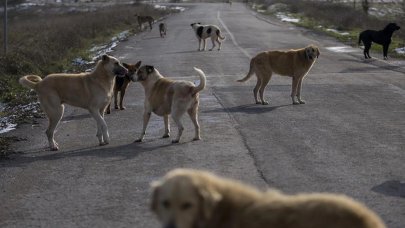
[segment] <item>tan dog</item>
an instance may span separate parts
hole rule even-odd
[[[150,16],[143,16],[135,15],[137,18],[138,23],[140,31],[141,29],[142,31],[142,26],[144,23],[148,23],[151,31],[152,29],[152,25],[154,22],[154,18]]]
[[[385,228],[384,224],[378,216],[362,204],[348,197],[341,195],[321,193],[290,195],[286,195],[277,191],[262,192],[241,183],[232,180],[219,177],[207,172],[188,169],[176,169],[165,175],[162,180],[152,183],[153,190],[151,208],[164,227],[177,228],[306,228]]]
[[[200,127],[198,121],[198,116],[199,92],[205,88],[206,80],[204,72],[198,68],[194,68],[200,76],[200,84],[196,87],[192,82],[184,81],[176,81],[165,78],[152,66],[145,65],[140,68],[137,73],[137,77],[132,78],[133,81],[139,81],[145,89],[145,98],[143,122],[143,128],[140,138],[135,142],[139,142],[143,141],[148,123],[152,112],[160,116],[164,116],[165,132],[162,138],[166,138],[170,136],[169,121],[168,116],[171,115],[178,127],[178,134],[176,139],[172,140],[172,143],[179,143],[184,128],[180,119],[185,112],[188,113],[195,127],[195,135],[194,140],[200,140]]]
[[[139,63],[134,64],[130,64],[122,63],[122,64],[126,69],[127,67],[128,73],[123,77],[116,77],[115,79],[114,90],[114,108],[117,109],[124,110],[126,109],[123,104],[123,100],[128,86],[131,81],[131,79],[132,75],[136,73],[136,72],[139,68],[141,64],[141,61],[137,62]],[[112,101],[111,101],[106,110],[106,114],[110,114],[111,110],[111,105]],[[119,107],[118,105],[118,93],[120,93]]]
[[[305,101],[301,99],[301,94],[302,82],[320,54],[318,47],[314,45],[310,45],[305,48],[286,51],[271,51],[261,52],[251,59],[249,73],[242,79],[238,80],[238,82],[245,82],[255,73],[258,79],[255,87],[253,91],[256,104],[261,104],[266,105],[269,103],[263,99],[264,90],[271,78],[273,73],[284,76],[288,76],[292,77],[292,90],[291,95],[293,104],[305,104]],[[261,103],[258,99],[257,94],[259,91]]]
[[[93,71],[89,73],[73,74],[51,74],[42,79],[38,76],[34,75],[28,75],[19,79],[20,84],[28,88],[33,89],[37,92],[42,110],[47,114],[49,121],[49,125],[46,132],[51,150],[59,150],[58,145],[54,139],[54,132],[63,114],[65,103],[70,105],[82,108],[87,109],[97,122],[97,136],[99,141],[99,145],[104,145],[109,143],[109,135],[106,123],[104,119],[104,112],[111,99],[114,83],[114,79],[116,75],[126,75],[127,69],[121,65],[120,61],[113,57],[107,55],[103,55],[102,60],[99,61]]]

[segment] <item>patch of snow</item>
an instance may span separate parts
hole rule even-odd
[[[349,33],[347,32],[341,32],[335,29],[326,29],[326,31],[332,32],[337,34],[345,36],[349,35]]]
[[[399,54],[405,54],[405,47],[401,47],[403,48],[396,48],[395,51]]]
[[[280,19],[281,21],[286,22],[298,23],[300,20],[301,19],[293,18],[291,17],[286,15],[283,13],[278,13],[277,12],[276,17]]]
[[[336,46],[334,47],[326,47],[327,50],[334,52],[343,53],[348,53],[355,52],[358,50],[356,49],[355,49],[349,46]]]

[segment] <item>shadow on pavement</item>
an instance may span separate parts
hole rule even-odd
[[[391,181],[387,181],[379,185],[373,187],[371,190],[378,193],[388,196],[392,196],[396,197],[405,198],[405,183],[404,181],[390,180]]]
[[[285,105],[273,106],[254,104],[247,104],[249,105],[244,105],[236,106],[228,108],[220,108],[204,111],[201,112],[204,113],[216,113],[221,112],[236,113],[240,113],[253,114],[270,112],[282,107],[291,106],[292,104]]]

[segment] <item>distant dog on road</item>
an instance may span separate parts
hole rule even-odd
[[[221,49],[221,40],[225,40],[225,36],[221,36],[221,32],[218,26],[214,25],[203,25],[199,23],[192,23],[191,26],[194,30],[198,39],[199,43],[198,51],[205,51],[206,47],[206,40],[207,38],[211,38],[212,44],[213,45],[211,49],[208,50],[212,51],[215,47],[215,42],[217,42],[219,46],[218,51]],[[203,48],[201,48],[201,41],[203,41]]]
[[[142,27],[143,23],[148,23],[150,27],[150,30],[152,30],[152,25],[154,21],[154,18],[150,16],[144,16],[134,15],[137,16],[137,20],[139,25],[140,30],[142,30]]]
[[[123,101],[126,90],[128,86],[131,81],[130,77],[132,77],[132,75],[136,73],[136,72],[139,68],[141,64],[141,60],[137,63],[132,65],[130,64],[123,63],[122,65],[126,68],[128,69],[128,73],[123,77],[116,77],[115,79],[114,92],[114,108],[116,109],[125,110],[125,108],[123,105]],[[111,101],[106,110],[106,114],[110,114],[111,110],[110,106],[111,106],[112,101]],[[118,105],[118,93],[120,93],[120,97],[119,106]]]
[[[391,42],[391,38],[394,32],[400,29],[400,27],[395,23],[390,23],[382,30],[377,31],[373,30],[366,30],[360,33],[359,38],[359,45],[360,45],[362,41],[364,45],[364,53],[365,59],[371,58],[369,51],[373,42],[379,44],[383,46],[383,56],[385,60],[389,57],[387,55],[389,46]]]
[[[159,31],[161,38],[164,38],[166,35],[167,27],[166,29],[166,24],[164,23],[160,23],[159,26]]]
[[[273,74],[274,73],[279,75],[292,77],[292,90],[291,95],[293,104],[305,104],[305,101],[301,99],[301,94],[302,82],[320,54],[318,47],[314,45],[310,45],[300,49],[285,51],[271,51],[261,52],[251,59],[249,73],[242,79],[238,80],[238,82],[245,82],[255,73],[257,77],[257,82],[253,91],[256,104],[268,105],[268,102],[264,100],[264,91]],[[260,94],[260,103],[257,97],[258,91]]]
[[[176,169],[169,172],[160,180],[152,183],[152,190],[151,209],[157,216],[163,227],[168,228],[385,228],[384,224],[378,215],[361,203],[344,195],[325,193],[305,193],[293,195],[288,195],[275,190],[262,191],[234,180],[223,178],[208,172],[189,169]]]
[[[148,123],[152,112],[158,115],[164,117],[165,131],[163,138],[166,138],[170,136],[169,122],[169,116],[170,114],[178,127],[178,134],[176,139],[172,140],[172,143],[179,143],[184,128],[180,120],[184,113],[188,113],[195,127],[195,135],[194,140],[200,140],[200,127],[198,121],[199,92],[205,88],[206,82],[206,78],[204,72],[198,68],[194,68],[200,76],[200,84],[196,87],[192,82],[186,81],[176,81],[165,78],[152,66],[144,65],[137,72],[136,76],[132,77],[132,81],[139,81],[145,89],[144,116],[143,117],[143,128],[140,138],[135,142],[139,142],[143,141]]]
[[[105,145],[109,143],[109,135],[106,123],[104,119],[104,112],[111,99],[114,83],[114,79],[116,75],[123,76],[128,72],[126,68],[122,66],[119,60],[111,56],[103,55],[101,60],[97,64],[94,70],[90,73],[72,74],[51,74],[42,79],[38,76],[34,75],[28,75],[19,79],[19,83],[27,88],[34,89],[38,95],[42,110],[47,114],[49,121],[49,125],[46,134],[48,138],[49,146],[52,151],[60,149],[54,139],[54,132],[64,112],[64,104],[68,104],[74,106],[87,109],[97,122],[97,135],[100,145]]]

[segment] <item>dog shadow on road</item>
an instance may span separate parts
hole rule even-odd
[[[46,151],[42,148],[37,151],[32,150],[28,151],[21,151],[12,155],[11,159],[0,160],[0,167],[22,167],[28,164],[34,163],[40,161],[52,161],[64,159],[68,159],[78,157],[88,157],[111,158],[115,158],[118,160],[126,160],[133,159],[143,153],[148,152],[148,153],[155,152],[168,147],[173,146],[173,144],[159,144],[159,145],[147,143],[130,143],[125,145],[111,146],[94,146],[72,150],[60,151],[52,151],[46,150]]]
[[[226,108],[220,108],[203,111],[201,112],[206,113],[216,113],[221,112],[236,113],[255,114],[265,113],[273,111],[280,108],[293,105],[289,104],[274,106],[262,105],[254,104],[249,104],[247,105],[243,105]]]
[[[405,198],[405,183],[404,181],[390,180],[388,181],[386,181],[383,183],[373,187],[371,190],[378,193],[388,196],[398,197],[403,198]]]

